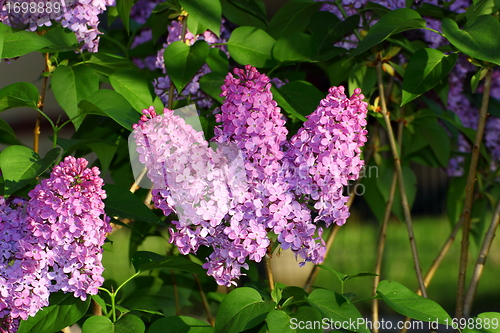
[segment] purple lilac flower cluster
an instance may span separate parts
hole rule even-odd
[[[328,226],[332,222],[342,226],[350,214],[346,203],[349,197],[343,196],[343,186],[347,186],[349,181],[357,179],[364,162],[360,158],[361,148],[367,140],[366,120],[367,108],[367,103],[363,102],[364,97],[358,87],[349,99],[344,92],[344,87],[331,87],[326,98],[321,101],[317,109],[310,115],[304,125],[291,140],[291,149],[286,153],[292,162],[295,169],[294,176],[299,180],[295,191],[298,195],[305,195],[316,201],[315,208],[319,211],[316,220],[324,220]]]
[[[143,110],[144,115],[135,127],[134,133],[141,161],[148,169],[148,174],[154,185],[155,205],[163,210],[166,215],[173,211],[179,215],[170,241],[176,244],[182,253],[195,252],[200,245],[211,246],[213,250],[204,266],[220,285],[231,285],[242,273],[240,268],[247,268],[246,259],[260,262],[266,254],[271,243],[267,232],[274,232],[282,248],[292,250],[305,261],[320,263],[324,260],[325,248],[320,228],[315,238],[317,220],[323,219],[326,223],[344,224],[348,214],[341,188],[349,181],[358,177],[362,162],[359,157],[360,148],[366,140],[365,121],[366,107],[359,90],[349,99],[344,94],[343,88],[332,88],[329,95],[309,118],[304,127],[289,143],[286,138],[288,132],[284,125],[284,121],[270,90],[271,84],[269,78],[252,67],[248,66],[228,75],[222,88],[222,96],[226,98],[216,119],[221,124],[214,129],[214,140],[219,146],[215,153],[210,149],[206,141],[180,118],[167,109],[164,116],[156,116],[154,109]],[[320,216],[314,220],[303,198],[318,201]]]
[[[75,297],[85,300],[88,294],[96,295],[103,282],[102,247],[107,233],[111,231],[109,218],[105,216],[103,199],[107,196],[102,188],[103,182],[97,167],[91,169],[87,168],[88,162],[82,158],[66,157],[64,161],[55,167],[49,178],[44,180],[29,193],[30,200],[16,199],[10,201],[0,198],[0,238],[1,242],[0,273],[0,332],[15,332],[19,319],[26,319],[48,304],[50,292],[60,291],[73,293]]]
[[[153,82],[156,94],[160,97],[164,104],[168,104],[168,97],[171,81],[165,68],[164,61],[164,51],[172,42],[184,40],[187,45],[192,45],[199,40],[204,40],[210,45],[218,43],[226,43],[225,37],[218,38],[212,31],[208,30],[203,33],[198,35],[193,35],[187,28],[183,39],[182,30],[182,24],[178,21],[172,21],[168,29],[168,35],[167,40],[162,49],[158,51],[155,64],[157,69],[161,69],[165,76],[160,77]],[[190,100],[194,101],[199,107],[206,108],[212,106],[213,100],[200,90],[199,81],[200,78],[211,71],[208,65],[204,64],[198,72],[183,90],[182,92],[175,92],[174,100],[186,99],[190,95]],[[224,36],[226,30],[223,24],[221,26],[221,36]],[[219,46],[222,50],[226,52],[225,47]]]
[[[23,10],[15,11],[7,5],[7,2],[3,1],[0,10],[0,21],[8,25],[18,27],[23,27],[28,26],[27,30],[34,31],[39,27],[47,26],[51,26],[53,22],[60,22],[62,26],[75,32],[78,42],[83,42],[81,49],[96,52],[98,51],[99,35],[102,34],[98,29],[99,20],[98,15],[102,13],[106,10],[106,6],[115,6],[115,0],[18,0],[19,5],[27,4],[28,10]],[[36,3],[36,10],[31,10],[32,3]],[[49,12],[49,3],[51,4]]]
[[[34,316],[41,307],[48,305],[49,292],[47,286],[49,282],[42,272],[42,261],[24,255],[27,251],[26,247],[37,242],[32,232],[30,224],[26,223],[25,207],[28,201],[21,199],[6,199],[0,196],[0,323],[0,332],[16,332],[21,319],[25,320],[30,316]]]

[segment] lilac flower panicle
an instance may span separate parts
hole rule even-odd
[[[286,153],[294,169],[293,176],[297,185],[295,192],[299,195],[304,195],[316,201],[315,207],[318,211],[318,216],[314,219],[326,221],[327,226],[333,223],[340,225],[344,224],[349,215],[349,211],[346,205],[349,198],[343,195],[343,186],[347,186],[349,181],[356,180],[364,163],[360,158],[361,148],[367,140],[366,136],[367,132],[366,125],[367,103],[363,102],[364,97],[359,88],[355,90],[353,95],[349,99],[344,92],[344,87],[331,87],[326,98],[321,101],[318,107],[308,118],[304,125],[291,140],[291,149]]]
[[[35,315],[42,307],[48,306],[50,293],[60,291],[73,293],[75,297],[85,300],[88,294],[95,295],[103,282],[102,248],[107,232],[110,232],[109,218],[105,216],[103,199],[107,196],[102,188],[103,184],[97,167],[90,169],[86,167],[88,162],[82,158],[66,157],[64,161],[54,167],[49,179],[45,179],[29,193],[30,200],[0,198],[0,332],[16,332],[19,321]]]
[[[347,98],[342,87],[334,87],[291,142],[286,141],[288,132],[277,104],[272,97],[270,79],[249,65],[243,69],[236,69],[226,77],[221,94],[225,99],[216,120],[221,124],[214,128],[214,141],[220,146],[213,152],[202,136],[169,110],[165,110],[164,116],[157,116],[153,107],[144,110],[140,122],[134,126],[134,134],[140,159],[148,169],[148,175],[155,187],[153,191],[155,204],[167,215],[174,211],[179,217],[179,221],[174,221],[170,240],[184,254],[196,252],[200,245],[212,247],[213,251],[203,266],[218,284],[229,286],[242,275],[241,268],[248,269],[247,260],[259,262],[267,254],[271,241],[267,233],[274,232],[283,249],[290,249],[305,262],[322,263],[325,253],[325,244],[315,223],[318,219],[343,224],[348,216],[346,198],[342,196],[342,188],[350,180],[356,179],[363,164],[360,158],[360,148],[366,140],[366,106],[358,88],[352,98]],[[320,215],[313,221],[308,206],[298,199],[305,196],[315,202]]]
[[[103,201],[106,197],[105,191],[101,188],[104,184],[97,167],[87,168],[88,162],[82,158],[76,158],[69,156],[53,169],[49,179],[44,180],[29,193],[30,199],[27,211],[28,219],[32,226],[34,234],[39,241],[29,249],[47,260],[47,265],[52,267],[47,276],[52,282],[49,291],[73,292],[74,296],[85,300],[88,294],[95,295],[103,282],[102,249],[107,233],[111,231],[109,219],[105,214]]]

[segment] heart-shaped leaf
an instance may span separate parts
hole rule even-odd
[[[181,92],[198,71],[202,67],[206,60],[209,52],[208,44],[204,40],[200,40],[191,46],[187,45],[181,41],[174,42],[167,47],[164,52],[164,59],[165,67],[178,92]]]

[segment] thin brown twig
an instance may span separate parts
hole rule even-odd
[[[265,257],[265,262],[266,272],[270,289],[270,291],[273,291],[274,287],[274,279],[272,271],[271,260],[271,258],[269,254],[266,254]]]
[[[33,151],[37,154],[39,151],[39,137],[41,133],[40,126],[42,116],[38,111],[34,130]],[[43,111],[45,101],[45,97],[48,84],[48,79],[49,77],[45,75],[42,80],[42,88],[39,100],[37,106],[40,111]],[[44,72],[46,73],[51,69],[49,68],[50,62],[49,53],[45,53],[44,59],[45,61],[45,68]]]
[[[213,316],[212,315],[207,299],[203,289],[201,283],[197,274],[193,274],[194,277],[198,287],[203,306],[206,313],[209,324],[213,327],[215,326],[215,320]]]
[[[500,200],[499,200],[496,207],[495,212],[487,232],[486,233],[480,252],[477,259],[474,271],[465,299],[464,306],[464,314],[467,319],[470,315],[472,306],[479,282],[480,281],[485,264],[487,258],[497,229],[500,222]]]
[[[382,63],[379,61],[376,67],[377,71],[377,79],[382,113],[384,118],[385,123],[391,149],[393,155],[396,172],[398,177],[398,181],[401,199],[407,227],[408,234],[417,280],[420,288],[424,297],[427,297],[426,289],[423,280],[415,238],[413,230],[411,214],[406,194],[403,174],[397,146],[386,104],[384,90],[382,75]]]
[[[377,258],[374,272],[376,275],[374,278],[374,282],[372,291],[375,296],[377,291],[377,287],[380,281],[381,270],[382,266],[383,256],[385,245],[387,228],[388,222],[391,215],[394,198],[396,192],[397,180],[397,174],[393,173],[390,190],[383,221],[380,229],[377,247]],[[378,309],[378,299],[374,298],[372,302],[372,322],[379,322]],[[398,141],[401,150],[402,136],[404,125],[404,121],[402,118],[399,123],[398,130]],[[374,325],[373,333],[378,333],[378,327]]]
[[[94,316],[102,316],[102,308],[93,298],[92,300],[92,311]]]
[[[472,154],[468,176],[465,190],[466,194],[463,212],[463,221],[462,236],[458,282],[456,298],[456,307],[455,318],[459,319],[464,317],[464,309],[466,274],[468,260],[469,238],[471,223],[471,212],[473,201],[477,167],[479,159],[480,151],[487,115],[492,79],[492,70],[488,69],[485,80],[482,104],[480,110],[477,130],[472,150]]]

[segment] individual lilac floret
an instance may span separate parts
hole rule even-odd
[[[193,35],[187,28],[183,39],[182,32],[182,23],[173,20],[168,28],[168,35],[167,40],[162,49],[158,51],[156,59],[156,68],[161,69],[165,76],[160,77],[153,82],[155,88],[155,92],[161,99],[164,104],[168,105],[169,91],[171,81],[165,68],[164,59],[164,52],[167,47],[174,42],[184,40],[187,45],[192,45],[199,40],[205,40],[208,45],[219,43],[224,43],[227,41],[225,37],[219,38],[212,32],[208,30],[203,33],[198,35]],[[190,82],[186,86],[181,93],[175,91],[174,100],[178,100],[189,99],[197,104],[198,107],[205,108],[209,108],[213,103],[213,99],[200,90],[199,79],[204,75],[211,71],[208,65],[204,64]],[[223,24],[221,27],[221,36],[225,35],[226,30]],[[216,46],[219,48],[226,52],[225,46]]]
[[[39,253],[27,252],[27,249],[38,242],[32,231],[32,227],[26,223],[26,200],[0,197],[0,332],[16,332],[20,320],[26,320],[29,316],[33,316],[43,307],[49,305],[49,292],[47,286],[51,283],[44,277],[46,273],[44,260]]]
[[[49,179],[45,179],[29,193],[30,199],[27,209],[28,221],[31,225],[33,234],[37,239],[37,244],[28,244],[26,255],[36,260],[41,260],[43,266],[50,267],[47,277],[50,281],[47,285],[50,292],[60,291],[70,292],[83,300],[87,299],[87,294],[95,295],[103,282],[102,249],[107,233],[111,231],[109,219],[105,214],[103,201],[106,197],[106,192],[102,189],[103,180],[97,167],[87,168],[88,162],[83,158],[76,158],[69,156],[53,169]]]
[[[347,186],[349,181],[357,179],[364,162],[360,158],[361,148],[367,140],[365,127],[366,125],[367,103],[363,102],[364,97],[359,88],[355,90],[353,95],[349,99],[344,92],[344,86],[330,88],[329,93],[325,99],[321,100],[319,107],[309,116],[303,127],[291,138],[291,149],[286,153],[294,169],[293,177],[297,183],[295,191],[297,195],[303,195],[317,202],[314,206],[318,211],[318,215],[315,220],[324,220],[327,226],[333,223],[343,225],[349,216],[349,210],[346,204],[349,198],[343,195],[343,186]]]

